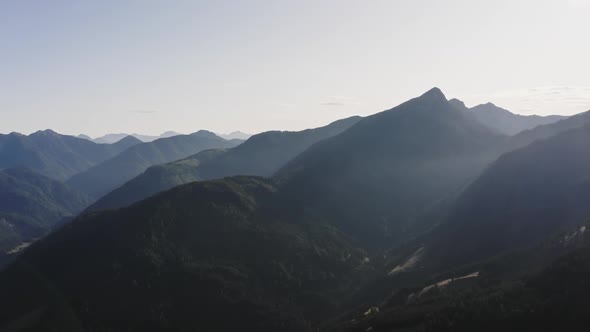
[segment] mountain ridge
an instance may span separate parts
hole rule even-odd
[[[359,120],[359,117],[352,117],[333,122],[323,127],[296,132],[286,132],[272,131],[259,134],[253,136],[243,143],[231,149],[215,150],[206,150],[192,156],[166,164],[153,166],[144,172],[103,197],[90,207],[89,210],[121,207],[147,197],[160,191],[166,190],[178,185],[194,181],[214,179],[237,175],[270,176],[292,158],[306,149],[314,143],[328,137],[338,134]]]
[[[231,147],[239,144],[239,142],[225,140],[208,131],[201,131],[188,135],[181,135],[158,139],[152,142],[138,144],[107,160],[81,173],[75,175],[66,181],[67,184],[89,195],[94,198],[98,198],[123,184],[127,181],[140,174],[149,167],[158,164],[180,159],[203,150],[213,148]]]

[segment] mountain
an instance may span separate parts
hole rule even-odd
[[[103,197],[90,207],[91,210],[122,207],[178,185],[195,181],[214,179],[237,175],[245,175],[270,176],[290,160],[313,144],[326,138],[334,136],[342,132],[360,120],[360,117],[353,117],[340,120],[323,127],[296,132],[271,131],[255,135],[243,143],[233,148],[225,150],[207,150],[187,158],[161,165],[152,166],[143,173]]]
[[[587,326],[586,318],[590,291],[587,280],[590,275],[590,236],[587,223],[542,242],[529,249],[510,252],[451,272],[445,275],[436,275],[425,283],[399,288],[392,292],[384,292],[385,299],[364,306],[328,323],[322,331],[341,331],[345,332],[375,330],[380,331],[551,331],[559,330],[584,331]]]
[[[162,138],[166,138],[175,136],[182,135],[182,134],[172,131],[167,131],[158,136],[138,134],[137,133],[129,134],[122,133],[112,134],[107,134],[103,136],[93,139],[94,142],[104,144],[110,144],[116,142],[125,137],[130,136],[134,137],[143,142],[151,142],[157,139]]]
[[[200,131],[189,135],[182,135],[159,139],[152,142],[139,144],[83,172],[78,174],[67,180],[67,184],[95,198],[100,197],[145,171],[148,167],[180,159],[196,153],[206,149],[233,147],[239,143],[232,141],[227,141],[210,132]]]
[[[588,212],[581,202],[587,197],[587,146],[590,125],[584,126],[519,147],[525,140],[542,138],[574,126],[570,118],[509,137],[495,133],[446,98],[437,88],[392,109],[359,120],[336,135],[318,141],[282,166],[273,177],[238,176],[181,185],[120,209],[86,212],[51,235],[33,244],[0,275],[0,328],[43,330],[107,330],[308,331],[327,330],[334,321],[346,323],[333,331],[443,330],[473,323],[472,317],[488,317],[503,324],[502,317],[550,318],[551,309],[570,308],[577,314],[584,314],[585,279],[588,275],[582,258],[556,262],[564,272],[538,274],[538,279],[521,279],[519,264],[538,271],[550,264],[542,259],[570,250],[542,247],[520,255],[514,250],[502,259],[498,243],[506,250],[528,248],[563,227],[577,225]],[[206,150],[196,158],[166,165],[194,170],[220,159],[235,148]],[[520,275],[517,280],[499,279],[494,268]],[[567,242],[576,241],[586,233],[583,225],[573,234],[561,238]],[[577,288],[581,289],[573,304],[565,302]],[[451,210],[438,211],[442,202],[452,202]],[[114,173],[123,167],[112,165],[103,171]],[[202,174],[174,172],[166,173],[198,177]],[[371,308],[374,298],[388,300]],[[265,135],[249,139],[246,148]],[[213,133],[201,133],[204,138],[215,139]],[[219,165],[209,170],[224,171]]]
[[[245,133],[239,131],[235,131],[228,134],[219,134],[217,135],[223,138],[229,140],[234,139],[246,140],[248,139],[253,135]]]
[[[91,203],[87,196],[68,187],[59,182],[38,174],[26,168],[13,168],[0,171],[0,255],[5,253],[24,243],[29,242],[48,233],[50,229],[63,219],[76,214]]]
[[[86,135],[82,134],[81,134],[77,136],[76,137],[88,140],[92,140],[92,138]]]
[[[590,111],[587,111],[574,115],[551,124],[543,125],[538,126],[532,129],[526,130],[509,138],[508,144],[506,146],[506,151],[514,150],[532,143],[538,140],[549,138],[572,129],[580,128],[589,124],[590,124]]]
[[[117,134],[107,134],[103,136],[93,139],[91,140],[94,142],[100,144],[111,144],[120,140],[125,137],[130,136],[129,134],[121,133]]]
[[[274,208],[275,193],[278,189],[272,181],[253,177],[235,177],[221,180],[193,183],[177,187],[126,208],[82,215],[56,232],[32,245],[16,262],[0,275],[0,328],[14,326],[39,330],[76,330],[83,326],[85,330],[128,331],[132,330],[281,331],[311,331],[311,326],[337,311],[340,298],[356,288],[364,271],[371,271],[368,258],[337,230],[327,225],[286,222],[284,214]]]
[[[588,308],[588,299],[590,295],[590,288],[587,283],[590,275],[590,248],[586,247],[578,250],[559,259],[541,272],[526,278],[520,283],[506,287],[498,287],[471,294],[467,297],[459,297],[431,319],[426,331],[440,331],[442,327],[452,323],[455,331],[564,331],[583,331],[587,329],[587,321],[583,318],[590,314]]]
[[[505,141],[505,137],[494,133],[479,123],[471,114],[461,111],[447,101],[440,89],[434,88],[423,95],[391,109],[363,119],[342,134],[319,142],[298,156],[279,171],[277,177],[286,200],[300,212],[300,219],[321,221],[333,223],[347,234],[367,245],[377,249],[404,241],[429,228],[431,224],[423,224],[424,217],[440,202],[452,197],[471,181],[477,177],[487,164],[497,157]]]
[[[184,135],[181,133],[180,133],[173,131],[167,131],[163,133],[158,137],[162,138],[171,137],[180,135]]]
[[[0,135],[0,168],[27,167],[43,175],[59,180],[63,180],[75,174],[83,171],[101,162],[114,156],[139,142],[132,138],[125,138],[113,144],[97,144],[81,138],[59,134],[50,130],[36,132],[28,136],[17,133],[13,133],[6,135]]]
[[[528,115],[529,116],[515,114],[505,109],[499,107],[491,103],[486,103],[470,108],[471,111],[479,122],[493,129],[502,134],[509,135],[514,135],[526,130],[542,125],[550,124],[566,118],[563,116],[552,115],[548,116]]]
[[[590,217],[590,208],[586,202],[586,198],[590,193],[590,124],[543,140],[535,142],[523,148],[505,154],[496,161],[458,198],[445,224],[441,225],[430,245],[426,250],[430,252],[431,260],[443,265],[455,265],[490,257],[501,252],[529,246],[554,233],[576,224],[583,222]]]

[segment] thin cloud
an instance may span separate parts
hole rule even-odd
[[[356,99],[352,97],[340,96],[333,96],[326,98],[326,101],[320,103],[321,106],[329,106],[338,107],[354,105],[358,105],[361,103],[356,100]]]

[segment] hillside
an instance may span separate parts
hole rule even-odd
[[[590,193],[590,124],[529,145],[524,148],[505,154],[490,166],[457,200],[447,220],[434,234],[427,249],[431,258],[423,258],[441,265],[455,265],[480,259],[518,248],[525,248],[552,234],[585,221],[590,215],[590,210],[585,199]]]
[[[129,137],[123,139],[113,144],[97,144],[87,140],[73,136],[61,135],[50,130],[36,132],[28,136],[17,133],[13,133],[6,135],[0,135],[0,169],[16,167],[27,167],[43,175],[59,180],[64,180],[73,175],[83,171],[107,159],[112,157],[134,145],[140,143],[137,139]]]
[[[360,117],[353,117],[340,120],[323,127],[296,132],[271,131],[255,135],[243,143],[234,148],[223,150],[210,150],[201,152],[185,159],[151,167],[141,174],[103,197],[88,209],[94,210],[108,208],[122,207],[178,185],[194,181],[214,179],[237,175],[270,176],[290,160],[318,141],[334,136],[344,131],[360,120]]]
[[[479,122],[495,130],[499,133],[511,136],[526,130],[535,128],[537,126],[550,124],[566,118],[563,116],[552,115],[548,116],[528,115],[523,115],[515,114],[507,110],[497,106],[492,103],[487,103],[472,107],[470,110]]]
[[[509,138],[506,148],[506,151],[508,151],[524,147],[538,140],[549,138],[572,129],[580,128],[590,124],[590,111],[579,113],[551,124],[541,125],[531,129],[522,132]]]
[[[220,148],[228,148],[238,145],[240,141],[227,141],[209,132],[200,131],[189,135],[181,135],[160,139],[150,142],[139,144],[69,179],[67,184],[89,195],[94,198],[98,198],[104,195],[145,171],[148,167],[180,159],[207,149]]]
[[[25,168],[14,168],[0,171],[0,253],[3,254],[13,249],[24,242],[29,242],[46,234],[57,223],[63,219],[77,214],[91,202],[87,196],[68,187],[59,182],[33,172]]]
[[[200,182],[180,186],[124,209],[83,215],[57,232],[31,246],[19,260],[0,276],[0,308],[0,328],[20,317],[18,323],[41,330],[54,329],[58,330],[78,325],[90,330],[105,329],[113,331],[146,330],[205,330],[209,331],[252,330],[310,331],[310,326],[319,320],[336,312],[340,298],[356,288],[358,278],[371,268],[363,251],[355,248],[340,232],[329,226],[287,222],[289,216],[274,208],[273,202],[277,188],[271,181],[250,177],[237,177],[218,181]]]
[[[587,299],[590,294],[587,279],[590,274],[590,235],[586,231],[587,223],[559,235],[545,240],[541,243],[525,250],[514,251],[442,274],[433,274],[427,282],[398,284],[398,288],[393,291],[383,291],[382,296],[390,295],[342,316],[337,320],[328,322],[321,331],[340,331],[345,332],[373,330],[378,331],[551,331],[559,330],[582,331],[586,329]],[[404,280],[414,279],[414,275],[409,275]]]

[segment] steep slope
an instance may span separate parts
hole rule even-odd
[[[552,124],[542,125],[529,130],[526,130],[509,138],[509,140],[506,146],[506,151],[517,149],[525,146],[535,141],[551,137],[572,129],[580,128],[586,125],[590,124],[590,111],[580,113],[558,121]]]
[[[554,115],[546,116],[530,115],[528,116],[515,114],[505,109],[498,107],[492,103],[488,103],[469,108],[479,122],[493,129],[502,134],[509,135],[514,135],[526,130],[542,125],[550,124],[566,118],[567,117]]]
[[[106,161],[70,178],[67,182],[70,186],[88,194],[92,197],[97,198],[120,186],[129,180],[145,171],[148,167],[180,159],[207,149],[233,147],[239,143],[232,141],[227,141],[209,132],[200,131],[190,135],[182,135],[159,139],[152,142],[139,144]]]
[[[15,168],[0,171],[0,253],[4,253],[23,243],[45,235],[53,226],[64,218],[71,216],[79,212],[89,204],[90,200],[87,196],[68,187],[59,182],[35,173],[25,168]]]
[[[272,182],[258,178],[237,177],[208,182],[198,182],[178,187],[123,209],[83,215],[57,232],[35,244],[13,265],[0,276],[0,308],[0,329],[15,321],[24,322],[38,330],[65,330],[64,326],[79,324],[87,330],[127,331],[131,330],[282,331],[309,331],[312,323],[335,312],[340,297],[355,289],[356,279],[369,266],[363,252],[357,249],[338,231],[328,226],[285,222],[290,217],[276,210],[273,203],[276,188]]]
[[[0,168],[27,167],[41,174],[61,181],[94,165],[114,156],[139,142],[138,140],[131,138],[126,138],[114,144],[97,144],[80,138],[58,134],[50,130],[35,132],[28,136],[16,133],[5,135],[0,135]]]
[[[583,248],[558,260],[542,272],[524,280],[523,284],[518,284],[508,288],[493,289],[473,295],[468,298],[459,298],[433,318],[427,326],[426,331],[440,331],[442,326],[452,324],[455,331],[583,331],[587,329],[587,322],[584,318],[590,314],[588,305],[590,296],[590,288],[588,282],[590,275],[590,248]]]
[[[431,250],[432,260],[442,264],[458,264],[492,256],[500,252],[530,245],[537,242],[553,233],[578,223],[584,222],[590,215],[590,207],[587,203],[587,198],[590,193],[590,124],[585,127],[574,129],[544,140],[540,140],[521,149],[505,154],[490,166],[481,177],[468,188],[457,201],[447,221],[437,232]]]
[[[393,294],[386,299],[374,302],[375,308],[366,315],[367,309],[356,310],[343,318],[332,322],[326,326],[325,331],[503,331],[586,331],[590,288],[587,281],[590,276],[590,237],[585,224],[577,227],[575,231],[561,234],[529,249],[516,251],[471,265],[444,275],[434,276],[429,282],[382,293]]]
[[[281,190],[289,204],[298,207],[301,219],[324,221],[336,224],[348,234],[368,245],[378,248],[407,240],[429,226],[420,222],[423,216],[440,201],[452,196],[480,173],[487,164],[497,156],[504,137],[492,133],[468,113],[463,112],[447,101],[441,91],[435,88],[421,96],[392,109],[363,119],[342,134],[318,143],[297,157],[280,171],[277,176],[281,184]]]
[[[170,163],[151,167],[142,174],[126,183],[105,196],[89,208],[93,210],[126,206],[161,191],[166,190],[178,185],[194,181],[220,178],[236,175],[247,175],[270,176],[290,160],[313,144],[326,138],[334,136],[342,132],[360,120],[360,117],[353,117],[340,120],[323,127],[296,132],[287,132],[273,131],[263,133],[253,136],[245,142],[234,148],[225,150],[210,150],[201,152],[191,157]]]

